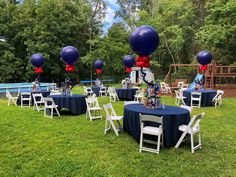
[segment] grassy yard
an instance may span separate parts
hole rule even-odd
[[[194,176],[236,176],[236,98],[224,98],[222,107],[215,109],[214,107],[208,108],[194,109],[192,115],[205,111],[206,115],[201,123],[202,139],[203,147],[193,155],[190,150],[190,143],[182,144],[179,149],[169,148],[165,148],[161,150],[159,155],[152,153],[139,153],[139,144],[131,137],[125,133],[121,133],[119,137],[115,136],[113,131],[104,136],[105,115],[102,120],[89,121],[85,119],[85,115],[76,116],[68,115],[62,115],[62,118],[54,117],[54,119],[44,118],[42,112],[33,111],[33,108],[23,108],[12,105],[7,107],[7,100],[1,99],[0,104],[0,177],[23,176],[53,176],[57,177],[64,176],[116,176],[120,177],[125,176],[187,176],[185,177]],[[123,102],[117,102],[113,104],[118,114],[123,115]],[[165,104],[174,105],[174,98],[167,96],[163,98]],[[108,98],[99,98],[100,105],[108,103]],[[74,92],[81,92],[81,89],[75,87]]]

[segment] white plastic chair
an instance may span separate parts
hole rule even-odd
[[[21,107],[30,107],[31,105],[31,93],[29,92],[21,92]],[[25,102],[28,102],[28,104],[23,103]]]
[[[184,139],[187,134],[191,135],[190,136],[191,142],[191,152],[194,153],[197,149],[201,148],[201,144],[200,127],[200,123],[205,114],[204,112],[198,115],[194,115],[192,119],[191,120],[188,125],[186,125],[184,124],[179,126],[179,131],[183,132],[180,138],[175,146],[175,148],[178,148],[181,143]],[[194,135],[197,134],[198,134],[198,143],[195,147],[194,144]]]
[[[181,105],[180,107],[188,110],[190,113],[190,115],[192,111],[192,107],[185,105]]]
[[[176,105],[186,105],[184,101],[184,99],[185,99],[187,98],[183,96],[183,93],[178,90],[174,90],[175,92],[176,97],[175,102]]]
[[[54,98],[44,98],[44,102],[45,106],[44,111],[44,117],[48,117],[53,118],[53,113],[54,109],[55,109],[58,116],[60,117],[60,114],[57,108],[58,108],[58,105],[56,105],[53,99]],[[52,110],[50,112],[50,116],[47,115],[47,109],[48,109]]]
[[[142,115],[140,114],[141,133],[140,134],[140,146],[139,150],[140,152],[145,151],[157,153],[159,153],[160,149],[160,145],[161,143],[163,148],[164,147],[163,134],[163,117],[154,116],[150,115]],[[144,147],[143,142],[151,142],[149,143],[153,144],[153,141],[143,139],[143,134],[147,134],[151,135],[158,136],[158,139],[156,143],[157,144],[157,148],[155,149]],[[154,122],[160,124],[159,127],[149,126],[145,126],[144,122]]]
[[[102,119],[102,115],[101,112],[102,108],[99,107],[99,103],[98,102],[97,97],[90,97],[86,98],[87,111],[86,114],[86,119],[88,119],[88,116],[91,122],[93,119],[100,119],[98,118]]]
[[[109,92],[109,96],[110,102],[114,102],[119,101],[119,98],[117,94],[115,89],[110,91]]]
[[[9,91],[7,89],[6,91],[6,96],[8,99],[8,107],[10,105],[11,101],[16,105],[17,105],[16,100],[17,102],[18,97],[13,97]]]
[[[117,137],[118,135],[119,137],[119,131],[123,130],[122,129],[121,123],[120,122],[123,118],[123,116],[117,116],[115,111],[111,103],[104,105],[103,106],[106,113],[106,120],[104,133],[106,134],[106,132],[110,130],[112,128],[114,131]],[[118,129],[115,125],[114,121],[117,121],[118,127]]]
[[[124,101],[124,105],[135,104],[139,104],[141,102],[137,101]]]
[[[33,93],[32,96],[34,101],[34,105],[33,109],[36,109],[37,111],[44,110],[44,96],[43,98],[42,93]]]
[[[200,108],[201,106],[201,92],[191,92],[191,107],[196,107]]]
[[[107,96],[107,92],[106,87],[100,87],[99,94],[99,96]]]
[[[88,87],[84,86],[84,95],[89,96],[93,95],[93,92],[91,87]]]
[[[217,94],[216,95],[213,99],[212,101],[215,105],[215,109],[217,106],[221,106],[222,104],[222,97],[224,93],[225,92],[221,90],[217,90]]]

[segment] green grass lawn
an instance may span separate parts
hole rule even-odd
[[[7,106],[7,100],[0,99],[0,177],[23,176],[41,176],[45,177],[52,176],[58,177],[63,176],[142,176],[187,176],[185,177],[194,176],[236,176],[236,98],[225,98],[223,101],[223,106],[217,109],[213,107],[208,108],[194,109],[192,115],[205,111],[206,115],[201,123],[202,140],[203,148],[194,154],[191,153],[189,142],[182,144],[179,149],[169,148],[161,149],[160,154],[149,153],[147,152],[139,153],[139,144],[131,137],[125,133],[121,133],[119,137],[115,136],[114,132],[110,132],[104,136],[105,116],[103,111],[103,120],[94,120],[93,122],[86,120],[85,115],[76,116],[70,115],[62,115],[62,118],[54,117],[54,119],[44,118],[42,112],[34,111],[32,107],[28,108],[22,108],[19,106]],[[117,113],[123,115],[123,102],[117,102],[113,104]],[[162,98],[166,104],[174,105],[174,98],[169,96],[163,96]],[[99,99],[100,106],[109,102],[108,98],[104,97]],[[82,92],[81,88],[75,88],[74,93]]]

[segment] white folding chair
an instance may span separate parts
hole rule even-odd
[[[21,92],[21,107],[30,107],[31,105],[31,93],[29,92]],[[28,104],[25,103],[28,102]]]
[[[8,106],[9,106],[11,101],[16,105],[17,105],[16,100],[17,102],[18,97],[13,97],[11,94],[7,89],[6,91],[6,96],[8,99]]]
[[[33,93],[32,95],[34,103],[34,105],[33,109],[36,109],[37,111],[44,110],[44,96],[43,98],[42,93]]]
[[[180,107],[188,110],[190,113],[190,115],[192,111],[192,107],[185,105],[181,105]]]
[[[54,109],[55,109],[58,116],[60,117],[60,114],[57,108],[58,108],[58,105],[56,105],[53,99],[54,98],[44,98],[44,102],[45,106],[44,111],[44,117],[48,117],[53,118]],[[47,109],[51,110],[50,112],[50,116],[47,115]]]
[[[114,102],[119,101],[119,98],[117,94],[115,89],[110,91],[109,92],[109,96],[110,102]]]
[[[93,94],[92,88],[90,87],[88,87],[84,86],[84,95],[88,96],[92,96]]]
[[[183,132],[180,138],[175,146],[177,149],[186,136],[188,134],[190,135],[191,143],[191,152],[194,153],[197,149],[201,148],[201,144],[200,127],[200,123],[205,114],[204,112],[198,115],[194,115],[192,119],[191,120],[188,125],[186,125],[184,124],[179,126],[179,131]],[[198,143],[195,147],[194,144],[194,134],[198,134]]]
[[[134,96],[134,101],[141,102],[144,96],[144,91],[142,90],[137,90],[135,95]]]
[[[121,123],[120,122],[123,118],[123,116],[117,116],[115,111],[111,103],[104,105],[103,106],[106,113],[106,120],[104,133],[106,134],[106,132],[110,130],[112,128],[114,131],[117,137],[118,135],[119,137],[119,131],[123,130],[122,129]],[[115,125],[114,121],[117,121],[118,127],[118,129]]]
[[[86,98],[87,111],[86,114],[86,119],[88,119],[88,116],[91,122],[93,119],[100,119],[98,118],[102,119],[102,115],[101,112],[102,108],[99,107],[99,103],[98,102],[97,97],[90,97]]]
[[[201,92],[191,92],[191,107],[196,107],[200,108],[201,106]]]
[[[164,85],[167,95],[168,93],[172,94],[172,93],[171,89],[167,83],[165,83]]]
[[[164,147],[163,134],[163,117],[154,116],[150,115],[141,115],[140,113],[140,124],[141,128],[140,139],[140,146],[139,151],[146,151],[150,152],[159,153],[160,149],[160,145],[161,143],[163,148]],[[154,135],[154,136],[158,136],[157,142],[154,143],[157,144],[157,148],[155,149],[144,147],[143,142],[151,142],[149,143],[153,144],[153,141],[147,140],[143,138],[143,134]],[[145,126],[145,122],[151,122],[158,123],[159,125],[159,127],[149,126]]]
[[[178,82],[177,87],[180,89],[182,89],[184,84],[184,82]]]
[[[183,96],[183,93],[178,90],[174,90],[175,92],[176,97],[175,102],[176,105],[186,105],[184,99],[185,99],[187,98]]]
[[[141,102],[137,101],[124,101],[124,105],[135,104],[139,104]]]
[[[221,90],[217,90],[217,94],[216,95],[213,99],[212,101],[215,105],[215,109],[217,106],[221,106],[222,104],[222,97],[224,93],[225,92]]]
[[[107,96],[107,92],[106,87],[100,87],[99,94],[99,96]]]

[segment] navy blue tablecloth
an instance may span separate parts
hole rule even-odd
[[[124,131],[128,133],[130,135],[138,142],[140,141],[140,123],[139,114],[151,115],[158,116],[163,116],[164,139],[164,143],[166,147],[174,146],[177,142],[181,135],[181,132],[179,132],[178,127],[179,125],[184,124],[188,124],[190,120],[190,114],[188,110],[181,108],[173,106],[165,106],[165,109],[149,109],[145,108],[142,104],[129,104],[131,105],[126,105],[124,108],[124,114],[123,123]],[[155,123],[151,123],[151,125],[155,125]]]
[[[99,96],[100,86],[93,86],[91,87],[94,94],[96,94],[96,96]]]
[[[43,98],[44,97],[48,97],[50,95],[50,91],[32,91],[31,94],[31,99],[32,97],[31,104],[32,106],[34,103],[33,97],[32,94],[42,93]],[[21,105],[21,94],[19,94],[19,96],[17,100],[17,105]],[[24,102],[24,104],[29,104],[26,102]]]
[[[116,89],[117,94],[120,100],[128,100],[126,101],[130,100],[134,100],[134,96],[136,93],[137,89],[135,88],[120,88]]]
[[[216,90],[196,90],[198,91],[194,90],[187,90],[183,91],[183,96],[187,98],[184,100],[186,104],[186,105],[191,106],[191,92],[200,92],[201,94],[201,107],[203,107],[212,106],[213,104],[212,105],[212,100],[215,96],[217,92]]]
[[[58,109],[65,108],[71,111],[73,114],[78,115],[85,113],[87,108],[85,98],[87,96],[83,95],[76,95],[76,94],[71,96],[61,95],[53,95],[49,96],[52,97],[56,105],[58,105]]]

